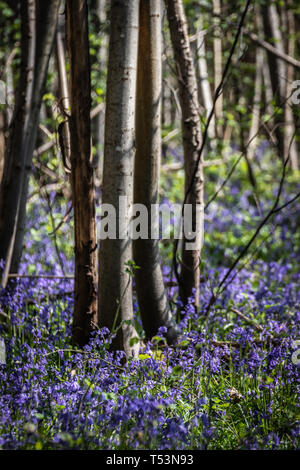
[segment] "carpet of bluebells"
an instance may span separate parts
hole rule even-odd
[[[197,313],[190,304],[181,319],[182,336],[177,347],[167,347],[164,339],[165,331],[162,327],[151,343],[144,344],[137,360],[130,359],[124,366],[122,352],[114,355],[109,351],[111,336],[107,330],[96,330],[89,344],[82,349],[73,348],[70,341],[73,303],[73,279],[22,278],[0,293],[1,311],[0,333],[6,344],[6,364],[0,365],[0,449],[278,449],[295,449],[299,447],[299,342],[300,297],[299,242],[300,203],[296,202],[278,214],[260,235],[255,247],[234,272],[206,317],[204,313],[212,294],[237,254],[248,239],[264,212],[271,206],[276,190],[271,181],[258,181],[265,195],[260,201],[260,211],[253,201],[251,189],[247,184],[246,170],[241,169],[206,213],[206,238],[201,279],[201,307]],[[54,242],[48,206],[37,197],[30,202],[28,226],[21,271],[30,274],[47,273],[59,275],[73,273],[71,222],[62,225]],[[59,222],[67,210],[67,203],[57,199],[54,193],[50,195],[54,220]],[[165,243],[162,249],[164,280],[170,281],[170,255],[172,248]],[[210,169],[206,188],[212,192],[220,179],[220,168]],[[283,203],[297,192],[295,181],[287,181],[282,198]],[[176,310],[177,288],[171,285],[168,289],[171,306]],[[135,301],[136,329],[142,339],[143,333]],[[166,194],[169,190],[168,181],[163,179]],[[236,308],[245,318],[233,313]],[[180,175],[176,184],[181,185]]]

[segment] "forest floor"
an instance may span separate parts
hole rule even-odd
[[[254,197],[245,162],[241,163],[231,179],[206,211],[205,230],[205,245],[202,262],[201,291],[201,306],[197,313],[190,304],[181,320],[183,336],[177,347],[165,347],[163,327],[153,341],[145,346],[137,360],[130,359],[123,367],[121,353],[114,357],[108,350],[110,338],[105,331],[96,330],[88,346],[75,350],[70,341],[73,300],[73,279],[21,278],[0,294],[1,310],[1,336],[5,341],[7,362],[0,365],[0,448],[9,449],[292,449],[299,447],[299,384],[300,338],[299,331],[300,309],[299,269],[300,241],[300,203],[296,202],[275,215],[263,229],[251,249],[225,284],[208,316],[204,315],[209,300],[226,272],[274,201],[280,178],[280,173],[270,152],[261,150],[254,164],[257,183]],[[47,203],[36,196],[29,200],[29,220],[22,265],[22,273],[62,275],[73,273],[72,244],[72,218],[51,235],[67,211],[68,203],[51,192]],[[178,202],[182,198],[183,172],[179,171],[175,175],[163,174],[161,183],[165,201]],[[206,201],[210,198],[227,173],[236,156],[226,166],[210,167],[206,173]],[[170,281],[172,243],[165,240],[160,244],[165,280]],[[299,174],[287,177],[281,199],[281,205],[299,191]],[[167,288],[171,305],[175,309],[177,286]],[[141,338],[143,333],[135,299],[135,325]]]

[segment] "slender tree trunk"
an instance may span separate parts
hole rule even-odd
[[[6,122],[5,115],[4,111],[0,111],[0,184],[1,186],[1,182],[3,173],[5,157],[5,142],[6,126]]]
[[[260,109],[262,98],[262,90],[263,68],[263,63],[264,55],[263,51],[259,48],[257,48],[256,51],[255,76],[254,93],[252,109],[252,119],[249,133],[248,142],[250,142],[247,149],[247,156],[249,161],[253,160],[255,152],[257,141],[257,135],[259,130],[260,120]]]
[[[62,134],[63,144],[65,156],[65,163],[68,167],[70,165],[71,151],[71,141],[70,130],[69,126],[68,117],[70,110],[70,103],[69,88],[66,69],[65,49],[64,32],[66,28],[65,20],[63,16],[60,16],[56,36],[56,59],[58,74],[59,101],[60,105],[60,110],[63,116],[64,123],[62,129]]]
[[[171,108],[172,108],[171,92],[169,87],[165,81],[163,79],[162,84],[162,124],[166,126],[171,126],[172,122],[172,118],[171,114],[172,112]],[[163,66],[163,70],[166,70],[166,63],[164,63]]]
[[[25,171],[26,156],[24,150],[26,147],[26,141],[28,137],[28,130],[30,118],[30,110],[33,91],[35,51],[36,45],[36,35],[35,31],[36,23],[36,12],[34,0],[30,0],[21,3],[21,63],[18,90],[8,145],[6,151],[2,181],[1,185],[0,204],[0,257],[5,263],[5,267],[1,277],[1,283],[2,287],[6,286],[11,265],[20,209],[22,191],[22,187]]]
[[[297,142],[294,137],[295,131],[295,124],[293,112],[291,105],[292,85],[295,79],[294,68],[291,64],[286,64],[286,89],[285,94],[286,100],[284,108],[285,123],[284,140],[284,159],[286,160],[290,152],[290,165],[293,170],[299,170]],[[288,0],[284,8],[284,14],[286,22],[287,34],[287,54],[292,57],[295,57],[295,45],[296,40],[295,21],[293,13],[290,9],[290,1]]]
[[[267,55],[265,51],[263,51],[263,59],[264,57],[263,66],[263,80],[265,100],[265,107],[266,111],[269,116],[273,116],[274,112],[273,101],[272,87],[271,80],[269,64],[267,59]],[[274,120],[273,118],[272,118],[268,120],[268,124],[269,126],[273,126]]]
[[[286,89],[285,83],[286,77],[286,65],[284,61],[274,56],[271,52],[267,53],[270,70],[270,74],[273,96],[273,101],[275,101],[277,107],[281,109],[284,104]],[[281,34],[279,17],[275,3],[271,3],[262,7],[262,12],[265,36],[266,40],[273,38],[275,41],[274,45],[278,50],[280,52],[284,53],[284,48],[282,34]],[[284,159],[284,116],[280,113],[276,113],[274,119],[275,127],[275,131],[280,159]]]
[[[205,36],[202,30],[202,22],[200,17],[198,29],[197,40],[198,64],[199,77],[201,93],[206,114],[207,118],[213,106],[213,102],[210,85],[208,78],[208,73],[206,57]],[[208,135],[211,140],[215,140],[215,121],[214,116],[210,123],[208,130]]]
[[[99,305],[99,323],[101,327],[106,326],[111,330],[117,328],[116,336],[112,345],[115,350],[125,350],[126,355],[137,354],[137,348],[131,347],[130,340],[136,333],[133,325],[128,323],[133,322],[132,287],[132,278],[128,271],[128,264],[132,259],[132,245],[131,238],[128,232],[129,218],[133,200],[133,166],[135,151],[135,110],[138,34],[139,0],[112,0],[110,17],[111,21],[108,67],[106,109],[102,204],[109,204],[115,209],[118,223],[120,218],[121,231],[117,228],[116,238],[101,239],[100,246]]]
[[[48,69],[49,61],[54,41],[60,0],[53,0],[45,4],[43,0],[36,0],[36,47],[34,63],[34,68],[33,89],[29,112],[30,116],[23,151],[25,155],[25,160],[24,175],[21,193],[20,204],[20,208],[18,216],[16,234],[10,270],[17,273],[22,253],[26,219],[26,208],[29,180],[32,167],[32,159],[37,135],[39,118],[41,103]]]
[[[75,279],[73,331],[73,341],[81,346],[87,343],[91,332],[97,324],[97,247],[93,171],[91,163],[91,126],[90,121],[91,93],[87,4],[86,0],[66,0],[66,16],[67,36],[70,67],[70,103],[71,111],[70,124],[71,146],[71,171],[72,193],[74,212],[75,240]]]
[[[62,103],[63,110],[67,113],[69,112],[70,106],[69,90],[66,70],[65,51],[65,46],[63,36],[63,30],[65,26],[63,19],[61,18],[59,22],[57,31],[56,36],[56,54],[58,73],[59,85],[60,95],[60,99]]]
[[[92,122],[92,131],[93,145],[95,148],[95,153],[93,159],[93,166],[96,172],[97,180],[100,181],[102,180],[102,159],[104,139],[104,112],[100,112],[95,118]],[[106,5],[107,1],[105,0],[97,0],[95,3],[94,9],[98,19],[99,26],[102,32],[101,43],[98,50],[97,57],[97,65],[99,74],[104,74],[106,67],[107,44],[108,42],[107,34],[103,33],[103,27],[107,21]]]
[[[214,35],[213,42],[214,64],[214,89],[216,90],[220,83],[222,78],[222,43],[220,22],[221,12],[221,0],[213,0],[213,8],[214,20]],[[219,122],[223,117],[223,97],[221,93],[215,105],[216,131],[218,138],[222,138],[223,130],[223,125]]]
[[[151,339],[157,332],[160,326],[167,326],[167,338],[170,343],[176,339],[177,335],[176,325],[169,308],[164,286],[159,257],[158,239],[151,239],[151,225],[158,228],[159,224],[158,214],[151,210],[151,205],[158,203],[158,188],[161,154],[161,94],[162,88],[161,65],[161,0],[140,0],[140,16],[138,62],[136,114],[136,154],[134,172],[134,204],[143,204],[148,210],[148,238],[134,240],[133,245],[134,260],[139,267],[136,271],[135,275],[137,295],[143,324],[147,339]]]
[[[189,188],[200,148],[202,139],[199,111],[198,94],[195,69],[191,52],[184,9],[182,0],[166,0],[167,13],[175,59],[178,71],[178,75],[179,95],[182,113],[182,129],[184,153],[185,181],[185,192]],[[189,297],[193,296],[196,306],[199,302],[200,272],[200,262],[203,234],[204,211],[203,194],[204,188],[203,159],[201,159],[195,180],[186,202],[192,206],[192,230],[197,236],[193,239],[197,246],[193,249],[188,249],[188,242],[193,240],[189,240],[183,235],[181,274],[181,283],[180,296],[185,305]],[[199,218],[195,217],[198,212]]]

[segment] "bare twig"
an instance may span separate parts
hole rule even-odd
[[[300,61],[296,60],[296,59],[286,54],[281,52],[275,47],[271,45],[271,44],[264,40],[259,38],[255,33],[247,31],[244,31],[244,34],[247,36],[260,47],[264,48],[266,50],[277,57],[281,59],[287,63],[298,69],[300,69]]]
[[[264,218],[261,221],[252,236],[248,242],[244,247],[220,282],[217,288],[217,293],[213,293],[206,309],[205,316],[207,316],[212,306],[216,301],[221,292],[228,286],[228,282],[222,290],[220,289],[225,283],[228,278],[240,261],[248,251],[251,246],[263,227],[269,220],[274,214],[278,207],[278,205],[282,191],[285,178],[287,165],[289,161],[290,155],[290,150],[296,131],[295,132],[290,142],[288,155],[285,161],[284,161],[282,173],[276,197],[274,202],[271,208]],[[235,275],[230,279],[230,283],[234,279]]]
[[[50,140],[52,141],[47,142],[34,150],[34,156],[37,156],[42,154],[49,150],[56,145],[56,141],[54,140]],[[98,114],[104,110],[104,103],[100,103],[92,109],[90,115],[91,119],[94,119]]]
[[[256,322],[245,315],[237,309],[233,307],[231,307],[230,310],[245,321],[246,322],[250,324],[255,327],[258,331],[262,332],[263,330],[263,328],[259,325]]]

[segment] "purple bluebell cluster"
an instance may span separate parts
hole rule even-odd
[[[20,278],[0,293],[1,309],[10,321],[0,321],[0,335],[6,342],[6,364],[0,365],[0,449],[294,449],[299,447],[299,341],[300,298],[298,261],[300,244],[296,229],[299,222],[299,204],[292,205],[293,217],[286,211],[279,213],[272,223],[277,225],[266,242],[244,265],[239,265],[222,289],[218,287],[232,261],[257,221],[260,215],[248,192],[243,194],[236,179],[217,204],[213,204],[206,219],[206,246],[203,254],[205,261],[201,274],[201,307],[195,312],[192,300],[182,312],[181,322],[182,336],[177,347],[167,347],[164,340],[165,328],[161,328],[156,338],[142,347],[139,358],[124,364],[122,351],[112,355],[109,348],[111,336],[107,330],[96,330],[87,346],[80,350],[70,344],[73,304],[73,279],[40,279]],[[44,212],[32,203],[21,269],[21,273],[46,273],[58,275],[73,273],[72,242],[69,225],[63,225],[58,235],[61,264],[48,228],[47,207]],[[180,303],[175,285],[167,288],[170,301],[175,313]],[[58,222],[68,207],[60,207],[52,194],[54,216]],[[136,330],[143,337],[137,302],[134,298]],[[217,300],[205,316],[212,294],[218,293]],[[167,264],[162,268],[165,280],[170,281],[170,269]],[[261,200],[261,210],[265,211],[270,203]],[[287,191],[282,198],[288,200],[291,196]]]
[[[0,446],[5,449],[26,448],[127,449],[296,448],[299,428],[298,419],[297,384],[299,368],[292,360],[293,342],[299,332],[296,327],[300,312],[299,274],[291,273],[288,265],[258,262],[249,269],[241,271],[220,298],[207,320],[202,319],[201,312],[195,312],[191,302],[181,323],[184,334],[178,348],[161,347],[156,338],[142,350],[139,360],[131,360],[123,367],[121,352],[114,356],[109,351],[110,334],[106,331],[95,331],[89,345],[81,350],[71,352],[70,338],[73,306],[72,281],[21,280],[15,285],[13,293],[9,289],[1,293],[1,301],[10,317],[9,331],[2,330],[6,345],[7,364],[0,367],[1,410],[0,425]],[[227,308],[233,301],[244,313],[263,327],[261,331],[237,317]],[[212,268],[202,288],[202,306],[208,300],[214,282],[218,280]],[[158,333],[162,338],[165,333],[163,328]],[[232,389],[236,390],[236,398],[232,398]]]

